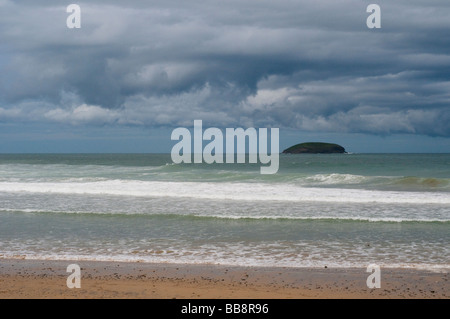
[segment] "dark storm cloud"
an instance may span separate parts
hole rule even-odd
[[[107,124],[157,126],[192,125],[193,119],[202,119],[212,126],[279,126],[311,131],[344,132],[358,132],[378,134],[403,133],[449,136],[450,70],[450,4],[446,1],[377,1],[382,9],[382,29],[370,31],[366,26],[368,2],[356,0],[336,1],[264,1],[260,0],[220,1],[101,1],[78,2],[82,9],[82,29],[67,29],[65,23],[68,15],[60,1],[16,1],[0,0],[0,122],[23,121],[62,122],[77,125],[103,125]]]

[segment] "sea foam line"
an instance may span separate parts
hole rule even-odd
[[[263,220],[272,221],[334,221],[338,220],[344,222],[358,222],[391,223],[449,223],[450,219],[438,218],[421,218],[385,217],[371,217],[343,215],[302,216],[264,215],[221,215],[215,214],[211,215],[203,214],[182,214],[170,213],[166,214],[139,212],[111,212],[89,211],[70,211],[39,209],[9,209],[1,208],[0,212],[11,213],[39,214],[84,215],[97,215],[101,216],[105,215],[118,217],[122,216],[131,217],[129,216],[156,218],[171,218],[209,220],[207,219],[233,220],[265,221]]]
[[[367,262],[345,261],[333,261],[333,262],[322,260],[303,260],[303,262],[284,260],[283,261],[272,259],[260,260],[249,258],[228,258],[214,259],[206,258],[202,260],[176,257],[172,258],[163,256],[133,256],[126,254],[118,254],[113,256],[105,255],[84,255],[66,254],[62,255],[56,254],[52,254],[28,253],[24,254],[10,253],[6,253],[0,256],[0,260],[4,259],[11,260],[27,260],[50,261],[74,261],[97,262],[131,262],[164,264],[207,265],[237,266],[252,267],[264,267],[303,268],[313,268],[323,269],[324,263],[330,268],[342,268],[346,269],[353,268],[358,268],[367,269]],[[448,273],[450,270],[450,266],[446,264],[418,263],[380,263],[379,266],[384,269],[413,269],[429,271],[439,273]]]
[[[174,182],[123,180],[110,180],[106,181],[72,183],[64,182],[55,183],[45,182],[40,183],[32,182],[28,183],[10,182],[0,182],[0,192],[20,192],[43,193],[69,194],[111,195],[145,197],[180,197],[219,200],[275,201],[283,201],[302,202],[306,201],[356,203],[401,203],[424,204],[450,204],[450,195],[445,192],[422,192],[386,191],[355,189],[327,188],[313,188],[303,187],[291,184],[273,183],[230,183],[198,182]]]

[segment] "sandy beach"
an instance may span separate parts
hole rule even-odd
[[[370,274],[364,269],[326,268],[322,269],[304,268],[286,268],[242,267],[218,265],[164,264],[76,261],[50,261],[1,259],[0,264],[0,299],[7,299],[124,299],[291,299],[339,298],[388,299],[395,298],[406,299],[421,298],[434,299],[447,299],[449,290],[448,273],[408,269],[381,269],[381,288],[368,289],[366,279]],[[78,264],[81,269],[81,288],[68,289],[66,282],[69,275],[66,271],[69,264]]]

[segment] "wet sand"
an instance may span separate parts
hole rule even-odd
[[[352,299],[356,298],[371,299],[388,299],[392,298],[409,299],[447,299],[449,295],[448,273],[408,269],[381,269],[381,288],[368,289],[366,281],[370,274],[364,269],[350,268],[325,268],[321,269],[309,268],[241,267],[220,265],[164,264],[79,261],[49,261],[0,259],[0,299],[7,299],[131,299],[274,299]],[[69,275],[66,271],[69,264],[78,264],[81,268],[81,288],[68,289],[66,282]]]

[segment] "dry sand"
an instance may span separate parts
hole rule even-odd
[[[246,267],[206,265],[164,264],[106,262],[78,261],[48,261],[0,259],[0,299],[43,299],[64,298],[96,299],[100,298],[113,299],[143,298],[150,299],[299,299],[332,298],[399,298],[403,299],[418,298],[447,299],[449,290],[448,273],[436,272],[408,269],[381,269],[381,288],[369,289],[366,284],[366,279],[370,274],[364,269],[337,269]],[[67,277],[71,274],[66,272],[67,266],[74,263],[81,267],[81,289],[69,289],[66,284]]]

